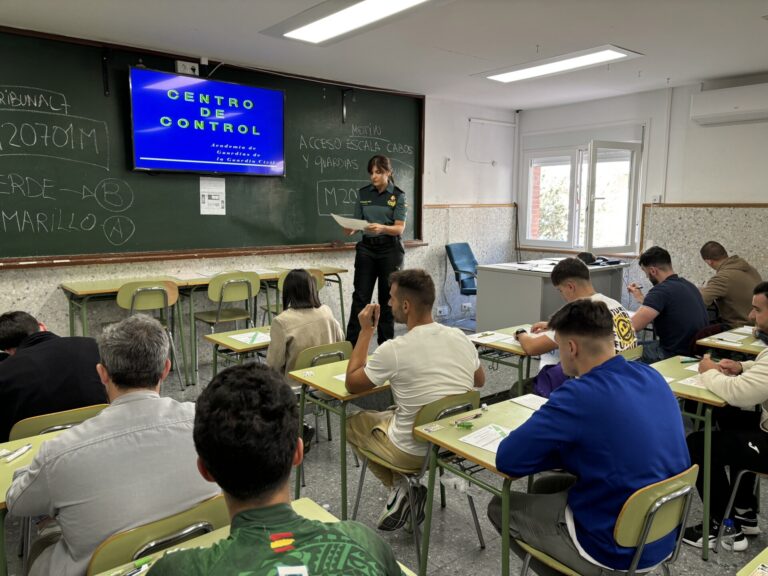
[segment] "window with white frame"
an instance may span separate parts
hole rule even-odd
[[[521,242],[522,246],[609,253],[631,252],[635,250],[639,193],[638,188],[639,166],[642,147],[639,143],[593,140],[587,145],[576,145],[560,148],[528,150],[523,154],[521,208]]]

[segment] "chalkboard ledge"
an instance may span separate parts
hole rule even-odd
[[[0,270],[28,268],[87,265],[100,264],[113,264],[133,262],[142,262],[210,258],[218,258],[238,256],[271,255],[302,253],[314,253],[348,251],[354,250],[356,243],[342,243],[334,244],[325,243],[288,246],[266,246],[235,248],[168,251],[96,254],[89,255],[33,256],[22,258],[6,258],[0,259]],[[406,249],[429,246],[427,242],[420,240],[406,240],[404,244]]]

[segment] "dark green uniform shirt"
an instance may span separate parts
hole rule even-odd
[[[407,212],[406,196],[404,192],[398,188],[390,181],[385,192],[379,193],[372,183],[358,190],[358,201],[355,207],[354,218],[365,220],[371,223],[392,225],[398,220],[405,221]],[[376,236],[376,234],[363,233],[367,236]]]
[[[178,575],[183,576],[228,576],[340,576],[344,575],[377,576],[401,576],[401,571],[389,546],[367,527],[356,522],[325,523],[307,519],[295,513],[288,503],[241,512],[233,519],[230,536],[209,548],[200,548],[177,551],[164,556],[155,563],[148,573],[152,576]]]

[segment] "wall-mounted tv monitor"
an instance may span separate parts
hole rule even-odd
[[[134,169],[139,170],[281,176],[285,174],[284,133],[284,95],[283,91],[132,67],[130,71],[130,85],[133,137]]]

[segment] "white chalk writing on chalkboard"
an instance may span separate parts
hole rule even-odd
[[[354,208],[358,198],[358,189],[368,184],[367,180],[352,179],[348,180],[344,179],[337,179],[335,180],[323,180],[317,181],[316,186],[317,208],[319,216],[329,216],[333,213],[344,216],[350,216],[354,214]]]

